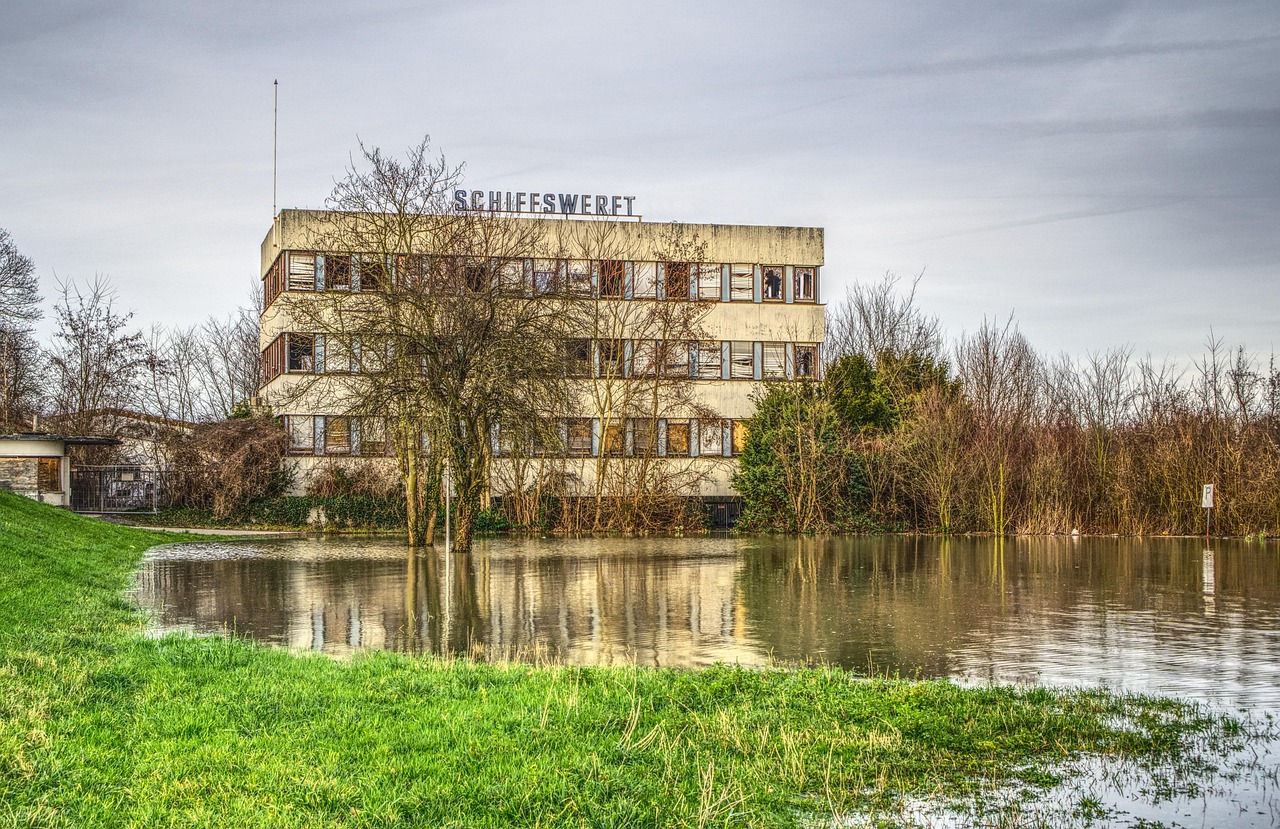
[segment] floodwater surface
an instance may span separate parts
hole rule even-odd
[[[316,538],[177,544],[154,548],[141,570],[136,594],[157,632],[236,633],[274,644],[344,656],[365,648],[576,664],[617,664],[695,667],[721,662],[749,665],[819,663],[906,677],[947,677],[961,681],[1107,687],[1190,699],[1255,718],[1280,717],[1280,548],[1274,543],[1184,539],[1042,538],[1008,540],[915,538],[482,539],[469,556],[430,550],[411,555],[397,539]],[[1277,786],[1280,745],[1273,736],[1224,763],[1215,782],[1173,795],[1146,771],[1128,777],[1109,762],[1063,770],[1071,784],[1053,790],[1034,806],[1040,826],[1098,825],[1079,818],[1086,798],[1110,814],[1101,826],[1280,826]],[[910,818],[920,826],[968,825],[972,817],[956,819],[927,807]]]

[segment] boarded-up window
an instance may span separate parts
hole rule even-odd
[[[722,375],[722,352],[721,343],[717,341],[705,341],[697,344],[697,377],[701,379],[720,379]]]
[[[750,302],[754,300],[754,266],[749,264],[735,264],[731,266],[730,287],[730,301],[739,301]]]
[[[671,420],[667,424],[667,441],[666,454],[670,457],[687,457],[690,453],[690,422]]]
[[[625,269],[623,261],[611,260],[599,262],[599,295],[603,298],[620,298],[624,297],[625,279]]]
[[[633,266],[633,297],[638,298],[654,298],[656,294],[656,281],[657,265],[653,262],[635,262]]]
[[[310,454],[314,452],[315,442],[314,422],[312,416],[302,415],[286,415],[285,420],[285,426],[289,441],[288,449],[291,454]]]
[[[745,448],[748,435],[747,421],[741,420],[734,420],[731,427],[732,441],[732,454],[737,455],[741,454]]]
[[[632,420],[632,441],[631,454],[638,456],[648,457],[656,454],[657,446],[657,435],[656,420],[645,418],[641,418]]]
[[[800,378],[815,378],[817,374],[817,345],[795,345],[795,377]]]
[[[764,343],[762,349],[763,364],[762,369],[762,378],[770,380],[781,380],[786,379],[786,346],[782,343]]]
[[[572,418],[567,420],[567,453],[572,456],[590,456],[592,452],[592,421],[588,418]]]
[[[785,272],[783,266],[765,266],[762,270],[762,299],[766,301],[783,300],[783,288]]]
[[[325,418],[325,454],[351,454],[351,422],[348,417],[330,416]]]
[[[686,263],[669,262],[664,264],[664,285],[665,295],[668,300],[684,300],[689,298],[690,292],[690,265]]]
[[[63,491],[61,471],[61,458],[55,457],[39,457],[37,461],[37,489],[42,492],[57,493]]]
[[[697,296],[699,300],[719,301],[721,293],[721,266],[717,264],[700,264],[695,266],[696,274]]]
[[[288,265],[287,284],[287,291],[315,291],[316,255],[311,253],[290,252],[287,256]]]
[[[730,356],[731,360],[730,373],[730,379],[754,379],[754,343],[745,341],[733,341],[731,345]]]
[[[718,419],[704,419],[699,422],[699,455],[721,455],[723,442],[723,421]]]
[[[815,297],[815,269],[811,267],[795,267],[794,272],[794,301],[813,301]]]
[[[619,456],[623,454],[625,447],[625,423],[621,420],[615,419],[607,422],[602,432],[602,454],[612,456]]]

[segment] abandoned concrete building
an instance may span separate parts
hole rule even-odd
[[[536,447],[541,456],[556,458],[568,487],[588,491],[601,479],[606,461],[625,473],[627,458],[646,453],[682,471],[674,477],[685,495],[715,502],[737,499],[731,481],[745,437],[743,422],[754,410],[753,394],[765,383],[818,377],[826,325],[821,293],[824,244],[822,228],[682,224],[679,231],[698,243],[699,262],[670,262],[656,256],[672,226],[625,217],[533,216],[513,217],[549,237],[569,226],[608,223],[613,237],[607,256],[540,258],[536,255],[502,264],[507,279],[530,297],[556,279],[582,301],[608,304],[624,321],[644,318],[634,312],[676,301],[699,304],[697,339],[663,350],[665,366],[653,367],[654,334],[632,321],[604,336],[588,330],[565,346],[582,364],[574,375],[583,388],[582,406],[558,419],[559,444]],[[325,410],[324,395],[292,393],[301,380],[313,385],[357,369],[349,355],[340,356],[324,330],[304,330],[289,303],[321,301],[327,292],[376,292],[378,275],[395,266],[394,257],[324,249],[317,230],[333,213],[284,209],[276,217],[260,249],[264,304],[259,333],[265,371],[260,396],[285,423],[296,464],[299,491],[318,468],[334,462],[391,464],[386,423],[375,414]],[[647,417],[600,407],[591,388],[607,381],[656,376],[681,378],[690,390],[679,407]],[[512,480],[500,461],[509,451],[498,434],[493,435],[493,495],[523,483]]]

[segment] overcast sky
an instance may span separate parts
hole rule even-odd
[[[647,220],[826,227],[825,299],[834,303],[848,283],[925,272],[918,297],[953,337],[1012,311],[1037,349],[1075,355],[1119,345],[1178,359],[1198,354],[1210,328],[1230,343],[1269,353],[1280,340],[1280,3],[1260,2],[950,2],[342,3],[324,2],[86,3],[0,1],[0,219],[53,293],[54,279],[109,275],[140,323],[188,324],[245,302],[272,205],[272,80],[279,78],[279,206],[319,208],[360,140],[398,153],[426,135],[482,189],[632,194]]]

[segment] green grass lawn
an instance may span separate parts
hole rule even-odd
[[[725,666],[696,671],[494,665],[377,653],[346,661],[296,655],[237,639],[142,636],[142,620],[123,593],[145,549],[175,537],[93,521],[0,491],[0,826],[668,826],[790,826],[915,794],[960,794],[980,781],[1020,780],[1042,784],[1052,763],[1081,752],[1164,759],[1238,733],[1234,723],[1167,701],[1084,692],[958,687],[949,683],[864,679],[836,669],[754,671]]]

